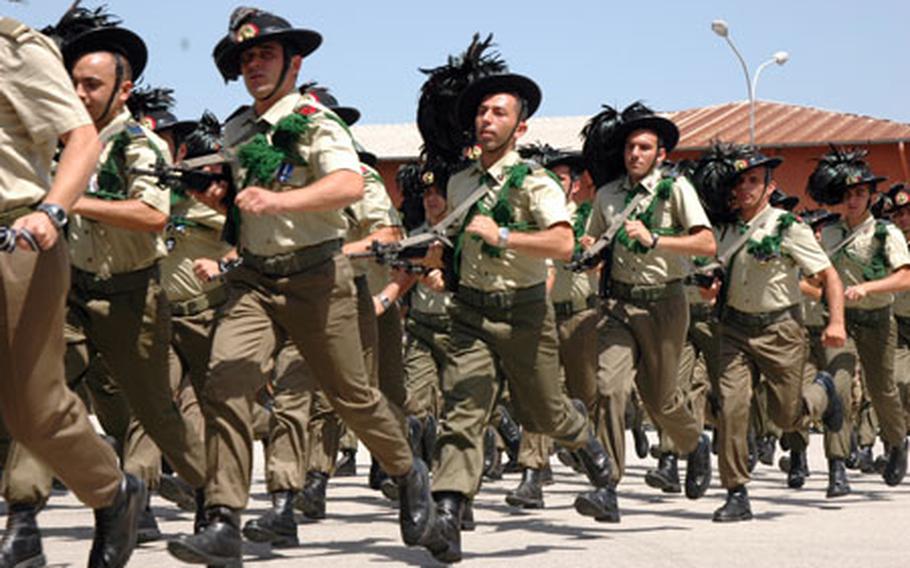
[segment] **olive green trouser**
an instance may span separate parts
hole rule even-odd
[[[323,392],[318,388],[312,398],[309,410],[307,426],[309,446],[306,448],[307,462],[306,470],[332,474],[334,470],[339,448],[356,450],[358,443],[356,436],[339,418]],[[365,276],[355,277],[358,325],[359,334],[362,347],[364,365],[367,370],[370,386],[379,387],[378,362],[379,338],[374,304]]]
[[[436,448],[433,481],[433,492],[450,491],[473,497],[479,486],[483,468],[483,436],[496,404],[500,383],[497,367],[501,367],[503,378],[507,381],[516,419],[530,432],[547,434],[572,451],[586,443],[589,429],[584,415],[574,408],[556,378],[559,372],[558,341],[553,310],[541,291],[541,297],[507,308],[478,308],[463,302],[456,293],[450,312],[452,319],[452,343],[444,376],[445,416],[441,423]]]
[[[691,319],[685,343],[680,356],[678,371],[678,385],[687,406],[701,429],[705,427],[708,396],[712,386],[708,371],[716,372],[716,355],[717,351],[716,320],[698,319]],[[659,452],[679,455],[670,437],[661,430],[659,434]]]
[[[299,491],[303,489],[305,479],[307,459],[306,451],[308,446],[307,433],[307,425],[313,396],[316,388],[312,373],[294,345],[287,341],[277,354],[275,364],[273,405],[269,423],[268,443],[266,453],[266,483],[268,492],[273,493],[281,491]]]
[[[597,327],[598,309],[588,308],[566,316],[557,316],[556,320],[559,343],[559,358],[562,371],[559,376],[560,382],[571,398],[581,400],[588,410],[589,416],[594,414],[597,390]],[[517,462],[524,468],[540,469],[549,464],[552,442],[547,436],[531,433],[523,433]]]
[[[910,429],[910,318],[905,318],[901,317],[897,318],[898,332],[897,348],[895,352],[895,381],[899,391],[902,404],[904,411],[905,421]]]
[[[879,312],[876,317],[866,312],[849,309],[845,311],[848,336],[846,348],[853,359],[845,354],[843,358],[843,365],[852,370],[858,357],[862,370],[862,375],[866,393],[877,418],[883,440],[890,445],[901,445],[907,436],[907,424],[895,375],[895,355],[898,334],[896,321],[890,314],[890,308],[886,308],[884,312]],[[870,416],[864,416],[861,408],[861,421],[867,424],[866,428],[860,427],[860,445],[872,445],[875,439]],[[848,421],[839,435],[848,444],[850,436],[852,424]]]
[[[803,383],[805,388],[811,384],[819,370],[825,370],[832,376],[836,390],[844,406],[845,418],[844,427],[840,432],[828,434],[824,438],[825,454],[828,459],[846,459],[850,452],[850,431],[852,387],[855,369],[855,358],[846,347],[840,348],[825,347],[822,343],[823,327],[807,327],[809,345],[808,358],[804,367]],[[807,427],[796,432],[789,433],[787,437],[791,449],[804,452],[809,442],[809,432]]]
[[[37,254],[20,250],[11,254],[0,254],[0,413],[11,437],[15,440],[8,457],[13,458],[17,447],[23,453],[31,453],[42,470],[47,470],[47,489],[42,495],[30,490],[35,484],[24,488],[4,487],[4,496],[8,503],[40,504],[48,495],[52,470],[88,507],[97,508],[109,506],[118,492],[122,479],[115,453],[94,431],[83,403],[66,385],[64,364],[65,342],[63,335],[65,319],[65,300],[70,281],[70,270],[65,244],[61,238],[52,249]],[[8,459],[5,474],[10,475]]]
[[[690,410],[677,382],[680,356],[688,328],[689,310],[681,285],[678,289],[671,288],[666,297],[657,300],[627,301],[611,298],[605,302],[598,326],[598,402],[594,417],[597,433],[613,461],[613,479],[617,483],[623,475],[625,463],[625,413],[634,380],[645,409],[657,427],[673,440],[674,446],[685,455],[692,452],[697,446],[702,429]]]
[[[403,363],[405,387],[407,396],[403,410],[408,415],[423,419],[430,415],[437,419],[441,418],[443,404],[441,385],[446,363],[446,354],[450,341],[450,324],[433,327],[410,318],[406,322],[407,337],[404,347]]]
[[[88,365],[93,351],[99,352],[107,369],[129,405],[129,411],[142,423],[156,445],[161,448],[176,471],[190,484],[198,487],[204,483],[204,454],[201,433],[181,414],[173,396],[168,366],[168,353],[171,329],[169,304],[156,276],[150,276],[144,285],[113,293],[93,291],[75,285],[68,296],[67,333],[70,337],[85,336],[85,343],[70,343],[66,348],[76,350],[77,354],[66,357],[68,362],[79,362]],[[5,488],[10,502],[32,493],[38,487],[42,492],[49,490],[52,476],[51,471],[29,456],[27,452],[11,452],[15,459],[6,466],[13,471],[27,472],[11,477]],[[158,464],[152,467],[135,457],[148,457],[136,453],[133,446],[139,440],[127,427],[124,469],[155,487]],[[66,370],[74,376],[83,375],[85,368],[74,365]],[[28,486],[19,486],[12,482],[21,478]],[[105,373],[98,375],[104,381]]]
[[[208,378],[202,394],[206,415],[207,480],[206,487],[206,505],[243,509],[247,503],[251,479],[253,433],[251,425],[253,397],[272,372],[275,348],[290,338],[310,366],[314,379],[325,392],[339,416],[367,445],[391,476],[405,475],[412,466],[412,456],[402,426],[385,397],[370,384],[365,371],[357,325],[356,293],[350,263],[341,253],[333,258],[305,271],[286,277],[267,276],[243,265],[228,274],[230,295],[223,318],[216,325]]]
[[[721,323],[718,361],[719,373],[716,389],[720,410],[717,424],[719,441],[718,463],[722,485],[729,490],[750,481],[748,440],[749,417],[753,392],[753,375],[758,372],[764,375],[768,396],[768,415],[786,433],[806,428],[813,421],[820,419],[828,404],[827,396],[822,386],[815,384],[803,385],[803,371],[808,352],[806,330],[800,321],[787,317],[776,322],[762,326],[747,326],[727,320]]]

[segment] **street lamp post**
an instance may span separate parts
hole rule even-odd
[[[789,53],[782,51],[776,52],[772,58],[759,65],[751,79],[746,61],[730,37],[728,24],[723,20],[714,20],[711,25],[711,28],[714,33],[726,40],[740,63],[745,77],[750,106],[749,115],[749,128],[750,144],[755,146],[755,113],[756,93],[758,81],[761,73],[766,67],[773,63],[780,65],[785,64],[789,59]]]

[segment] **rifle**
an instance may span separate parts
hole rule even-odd
[[[369,250],[361,252],[352,253],[347,256],[351,259],[371,258],[381,265],[393,265],[406,262],[412,264],[410,260],[426,256],[429,246],[434,242],[439,241],[449,246],[453,244],[443,235],[437,235],[430,233],[423,233],[402,240],[385,243],[375,240],[371,242]]]
[[[158,160],[153,169],[135,168],[129,169],[132,174],[149,176],[157,178],[159,186],[177,191],[202,193],[206,191],[212,183],[223,181],[227,183],[227,189],[221,201],[226,210],[226,219],[222,232],[222,239],[232,245],[237,245],[239,238],[239,211],[234,203],[237,192],[229,164],[225,164],[221,172],[212,172],[199,169],[191,169],[185,165],[171,166],[162,160]]]
[[[614,217],[608,229],[589,249],[575,254],[572,261],[565,265],[566,269],[575,272],[582,272],[593,268],[602,260],[609,260],[610,246],[615,236],[640,202],[644,199],[646,193],[637,193],[619,214]],[[608,278],[612,263],[605,262],[603,271],[607,273]],[[603,283],[603,272],[602,274],[602,285]]]

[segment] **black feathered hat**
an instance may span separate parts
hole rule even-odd
[[[736,213],[732,206],[732,199],[730,190],[737,173],[734,163],[742,156],[741,146],[715,141],[711,146],[700,158],[693,171],[690,178],[698,194],[704,208],[712,224],[718,225],[733,222],[736,218]]]
[[[279,41],[294,54],[304,57],[316,50],[322,42],[322,36],[317,32],[306,29],[294,28],[289,21],[276,15],[256,8],[246,7],[238,7],[231,14],[228,33],[219,42],[212,53],[221,74],[226,81],[236,80],[240,74],[240,56],[243,51],[256,45],[271,41]]]
[[[135,119],[148,128],[158,133],[171,131],[179,142],[184,136],[196,128],[197,122],[190,120],[181,121],[170,111],[175,103],[172,89],[144,87],[133,90],[127,102],[127,106]]]
[[[589,172],[595,184],[598,188],[620,177],[625,171],[622,149],[615,147],[612,141],[617,128],[621,122],[621,115],[612,107],[608,105],[602,105],[602,110],[591,118],[581,131],[581,136],[583,140],[582,155],[585,167]]]
[[[781,208],[792,212],[796,207],[800,201],[799,197],[788,195],[779,189],[774,189],[770,197],[770,203],[772,207]]]
[[[537,142],[532,144],[522,145],[517,149],[522,158],[533,160],[545,168],[550,169],[560,165],[565,165],[569,167],[573,173],[579,173],[584,170],[584,162],[580,153],[562,149],[555,148],[546,143]]]
[[[804,210],[798,214],[800,218],[814,230],[817,230],[840,219],[840,214],[828,211],[828,210],[821,208],[822,209]]]
[[[217,117],[209,111],[205,111],[199,121],[195,121],[195,128],[191,131],[183,138],[183,142],[186,146],[186,155],[184,159],[189,159],[218,152],[223,147],[221,125]]]
[[[832,145],[830,152],[819,158],[815,169],[809,177],[807,191],[811,198],[819,203],[827,205],[834,205],[842,203],[849,188],[867,184],[875,191],[877,184],[887,178],[874,175],[865,160],[868,151],[857,149],[843,149]]]
[[[432,173],[425,170],[425,165],[415,161],[402,164],[396,174],[396,183],[402,195],[402,202],[400,210],[402,214],[402,221],[406,231],[415,229],[424,223],[426,216],[422,199],[425,191],[428,187],[432,186],[435,180]]]
[[[106,7],[102,6],[92,10],[80,7],[77,0],[55,25],[44,28],[42,32],[55,40],[60,47],[66,68],[71,70],[76,61],[84,54],[95,52],[111,52],[123,56],[130,65],[133,81],[138,80],[147,65],[148,53],[145,43],[136,33],[119,26],[121,20],[106,11]]]
[[[651,109],[639,101],[625,107],[620,116],[620,121],[616,127],[615,136],[611,142],[619,146],[620,152],[624,146],[626,139],[632,132],[643,129],[655,132],[659,137],[666,152],[672,151],[676,146],[680,136],[678,128],[671,120],[658,115]]]
[[[466,128],[459,122],[456,111],[456,103],[467,86],[481,77],[506,72],[507,66],[498,53],[489,51],[493,45],[491,33],[482,41],[476,32],[469,47],[460,56],[449,56],[446,64],[438,67],[419,70],[428,76],[422,87],[417,112],[417,125],[424,143],[423,153],[432,161],[438,157],[451,164],[464,159],[465,150],[474,144],[474,129]]]
[[[538,85],[531,79],[523,75],[512,73],[504,73],[485,76],[474,81],[462,92],[456,103],[456,110],[459,122],[462,128],[471,129],[478,107],[485,97],[495,94],[504,93],[514,94],[524,103],[524,118],[526,119],[533,115],[539,107],[542,97],[542,93]]]
[[[337,99],[328,89],[314,82],[302,84],[299,88],[299,93],[309,95],[338,115],[347,126],[351,126],[358,122],[361,117],[361,113],[357,108],[340,105]]]

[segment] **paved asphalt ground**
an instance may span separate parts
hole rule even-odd
[[[587,487],[583,479],[552,459],[556,483],[545,488],[546,510],[521,512],[505,505],[504,495],[518,483],[518,474],[506,475],[502,481],[486,483],[476,501],[477,531],[463,534],[464,566],[511,566],[700,567],[764,568],[865,566],[905,568],[910,566],[910,479],[897,488],[886,488],[879,475],[849,472],[854,494],[834,501],[825,498],[826,476],[819,435],[813,436],[810,452],[811,476],[803,490],[789,490],[779,469],[759,464],[750,487],[755,521],[724,526],[711,522],[712,511],[722,503],[724,494],[716,479],[705,498],[693,502],[680,495],[664,496],[644,484],[643,475],[655,460],[638,460],[630,450],[632,460],[620,488],[621,524],[601,524],[576,514],[572,505],[575,495]],[[400,544],[396,510],[378,493],[366,488],[367,454],[361,450],[357,477],[332,480],[329,487],[328,519],[318,523],[300,523],[300,548],[279,550],[248,544],[245,548],[245,565],[266,567],[317,566],[431,566],[435,564],[425,551]],[[93,525],[93,515],[70,494],[57,492],[39,518],[48,562],[54,567],[85,566]],[[191,531],[193,518],[155,496],[152,503],[165,536]],[[167,554],[163,541],[139,548],[131,559],[130,567],[168,568],[181,565]],[[253,493],[245,520],[267,509],[261,455],[257,448]],[[5,505],[0,505],[0,515],[5,515]]]

